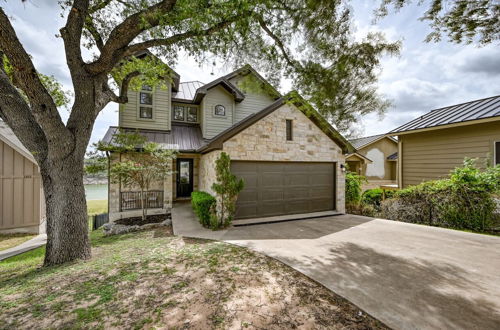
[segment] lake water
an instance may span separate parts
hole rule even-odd
[[[93,184],[91,185],[84,185],[86,194],[86,199],[89,200],[107,200],[108,198],[108,185],[106,184]]]

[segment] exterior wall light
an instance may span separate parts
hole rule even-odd
[[[340,164],[341,171],[344,173],[346,172],[346,166],[344,164]]]

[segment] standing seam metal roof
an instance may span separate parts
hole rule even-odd
[[[431,111],[391,131],[390,133],[401,132],[457,123],[494,117],[500,117],[500,95],[491,97],[437,109]]]
[[[181,82],[179,85],[179,91],[175,93],[172,94],[172,98],[175,99],[192,101],[194,98],[197,89],[205,85],[203,82],[197,81],[191,81],[187,82]]]
[[[356,149],[360,149],[369,144],[383,137],[385,137],[385,134],[381,134],[377,135],[365,137],[354,139],[349,140],[349,141]],[[395,142],[397,142],[393,137],[387,136],[387,137]]]

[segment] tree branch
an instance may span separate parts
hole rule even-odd
[[[52,98],[40,80],[37,72],[29,56],[18,39],[14,30],[7,16],[0,6],[0,47],[10,62],[13,68],[13,77],[16,81],[16,85],[25,93],[29,101],[31,110],[34,116],[36,121],[44,131],[52,131],[56,137],[64,142],[68,137],[68,133],[62,121],[56,106]],[[0,94],[0,96],[5,102],[6,95]]]
[[[297,68],[297,61],[296,61],[289,56],[287,51],[283,43],[280,38],[273,33],[266,24],[262,17],[257,17],[259,24],[269,37],[275,42],[277,46],[280,50],[287,63],[293,68]]]
[[[16,88],[12,85],[8,76],[3,70],[0,70],[0,118],[8,124],[12,128],[16,135],[27,149],[31,152],[39,163],[45,161],[47,154],[47,141],[43,131],[36,121],[29,106]]]
[[[97,74],[110,71],[118,61],[122,58],[126,47],[142,32],[152,27],[157,26],[160,22],[160,13],[167,13],[172,10],[175,5],[177,0],[164,0],[143,10],[129,16],[121,23],[112,30],[101,52],[99,59],[94,62],[87,65],[87,70],[93,74]],[[147,27],[145,23],[149,25]]]
[[[226,28],[242,16],[236,16],[226,20],[218,23],[204,30],[192,31],[183,32],[164,39],[155,39],[149,40],[139,43],[128,46],[125,51],[123,56],[130,56],[140,51],[148,49],[152,47],[163,46],[168,46],[180,41],[195,37],[204,36],[208,36],[220,31]]]
[[[120,92],[118,96],[111,90],[107,84],[104,85],[104,89],[105,93],[109,96],[110,100],[114,102],[123,104],[128,102],[128,98],[127,94],[129,89],[129,84],[132,79],[140,75],[140,71],[134,71],[127,74],[121,83]]]

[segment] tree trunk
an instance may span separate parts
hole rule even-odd
[[[141,200],[142,216],[142,220],[144,223],[146,219],[145,202],[145,196],[144,191],[145,190],[141,189]]]
[[[88,225],[87,210],[83,180],[83,154],[81,157],[74,152],[61,159],[49,159],[40,166],[46,204],[47,228],[47,242],[44,266],[60,264],[78,259],[88,259],[92,256],[88,234]]]

